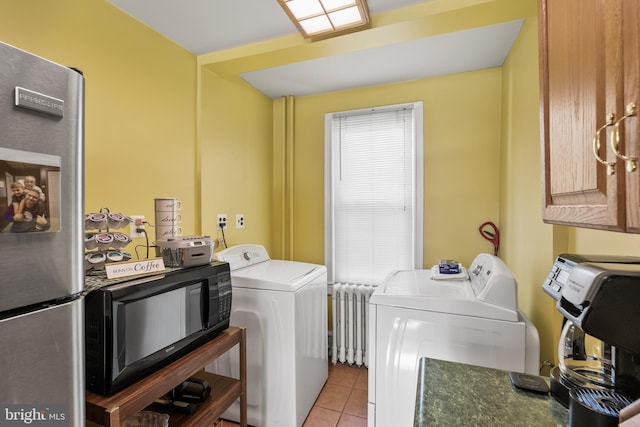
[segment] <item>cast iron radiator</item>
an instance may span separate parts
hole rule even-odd
[[[368,346],[369,298],[375,289],[375,285],[351,284],[337,283],[332,286],[332,326],[333,330],[332,363],[343,363],[368,366]]]

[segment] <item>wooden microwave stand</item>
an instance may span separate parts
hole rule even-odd
[[[114,395],[107,397],[91,392],[86,391],[86,416],[89,421],[107,427],[119,427],[122,421],[142,410],[190,377],[196,375],[201,378],[205,378],[211,386],[211,394],[207,399],[199,403],[196,412],[189,415],[177,412],[170,412],[170,426],[197,426],[211,425],[236,399],[240,398],[240,425],[247,427],[246,374],[246,329],[232,326],[210,341],[167,366]],[[235,346],[239,343],[240,380],[204,372],[202,368]]]

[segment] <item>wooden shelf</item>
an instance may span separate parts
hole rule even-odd
[[[107,427],[119,427],[122,421],[145,408],[190,377],[196,375],[206,378],[211,386],[211,395],[205,400],[197,404],[198,408],[195,413],[189,415],[171,411],[170,426],[192,426],[211,425],[236,399],[240,398],[240,425],[247,427],[246,407],[246,332],[244,328],[230,327],[214,339],[140,381],[114,395],[108,397],[86,391],[86,416],[89,421]],[[202,368],[238,344],[240,345],[240,380],[202,372]]]
[[[211,385],[211,396],[204,401],[197,403],[198,408],[194,414],[187,414],[176,411],[162,405],[153,404],[147,409],[151,411],[170,414],[170,426],[199,426],[204,425],[211,426],[215,420],[219,418],[226,409],[238,398],[241,386],[240,381],[231,378],[203,372],[194,375],[205,380]]]

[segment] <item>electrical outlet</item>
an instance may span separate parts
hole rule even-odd
[[[136,231],[145,228],[144,223],[144,215],[135,215],[130,217],[134,220],[130,223],[130,232],[129,234],[131,239],[136,238],[141,238],[145,237],[145,233]]]
[[[226,229],[227,225],[227,215],[225,214],[218,214],[217,217],[217,228],[220,229]]]
[[[244,228],[244,215],[242,214],[236,214],[235,221],[236,219],[236,227],[237,229],[241,229]]]

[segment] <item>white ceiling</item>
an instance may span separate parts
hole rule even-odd
[[[289,95],[301,96],[422,78],[500,66],[504,61],[522,25],[523,19],[459,31],[378,47],[371,48],[241,73],[242,78],[271,98]],[[176,43],[197,55],[207,54],[298,33],[296,28],[275,0],[157,0],[151,1],[129,0],[108,0],[114,5]],[[427,3],[436,0],[368,0],[371,16],[412,5]]]

